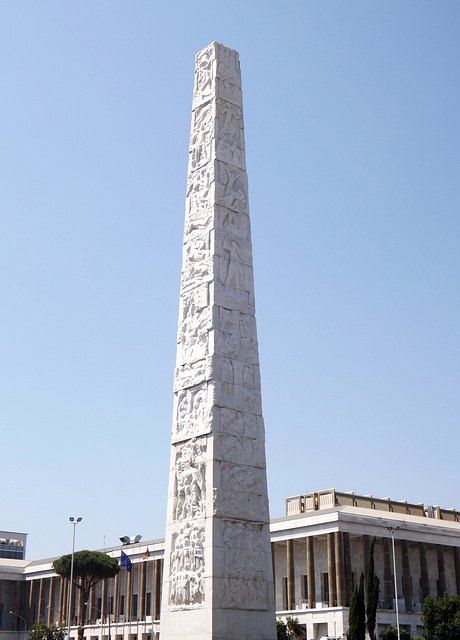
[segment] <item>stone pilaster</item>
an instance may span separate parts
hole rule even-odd
[[[437,595],[442,597],[447,590],[446,576],[445,567],[444,550],[442,545],[437,545],[436,549],[437,553],[438,576]]]
[[[119,610],[120,585],[120,578],[118,573],[115,577],[114,582],[114,619],[115,623],[118,622]]]
[[[143,620],[145,616],[145,611],[146,589],[147,564],[148,562],[142,561],[141,566],[140,564],[141,569],[140,584],[140,595],[139,608],[138,619]]]
[[[154,620],[158,620],[160,618],[161,596],[162,588],[161,590],[162,574],[162,560],[154,560],[154,592],[153,605],[154,609],[153,616]]]
[[[70,587],[69,585],[70,608],[70,624],[71,626],[78,622],[78,610],[76,605],[78,596],[77,591],[77,587],[73,586],[70,594]]]
[[[383,548],[384,570],[384,591],[386,606],[387,609],[393,609],[394,605],[394,585],[392,572],[391,545],[391,540],[386,537],[383,540]]]
[[[327,548],[328,570],[329,596],[329,606],[331,607],[336,606],[337,600],[336,577],[335,549],[335,533],[327,533]]]
[[[294,541],[291,539],[286,541],[287,555],[287,608],[290,610],[295,609],[295,583],[294,560]]]
[[[26,587],[25,600],[27,615],[32,624],[34,620],[33,618],[34,616],[33,604],[34,600],[34,588],[35,580],[31,580],[26,583]]]
[[[38,618],[42,618],[44,621],[44,597],[45,579],[41,578],[40,577],[39,584],[39,592],[38,613]]]
[[[78,590],[78,595],[77,593],[78,603],[77,624],[80,625],[83,616],[84,604],[83,592],[79,589]],[[76,589],[72,590],[75,591]]]
[[[101,590],[101,613],[103,620],[103,622],[108,614],[108,584],[107,579],[103,579],[102,581]]]
[[[370,544],[369,535],[363,535],[363,571],[365,579],[365,590],[367,590],[368,578],[368,566],[369,560]]]
[[[67,580],[61,576],[59,579],[59,593],[58,616],[58,626],[66,622],[65,615],[66,610],[67,612],[66,588]]]
[[[413,608],[413,598],[411,578],[408,544],[406,540],[402,539],[401,542],[402,564],[403,580],[403,590],[405,602],[405,612],[411,612]]]
[[[353,585],[351,565],[351,555],[350,540],[350,536],[348,532],[343,532],[343,558],[344,566],[345,588],[345,592],[346,606],[349,606],[352,594],[353,589]]]
[[[264,427],[262,414],[258,348],[255,315],[253,274],[244,137],[240,68],[238,53],[215,42],[197,54],[196,59],[188,172],[179,312],[178,341],[174,388],[174,400],[161,619],[161,640],[177,638],[178,628],[182,639],[202,640],[217,637],[222,640],[250,637],[270,640],[276,638],[265,460]]]
[[[96,607],[96,590],[93,586],[90,591],[90,595],[86,615],[87,620],[95,620],[99,618],[101,614],[99,612]]]
[[[30,614],[30,618],[33,622],[34,613],[33,608],[34,607],[35,587],[36,581],[32,579],[29,583],[30,587],[29,586],[29,591],[28,606]]]
[[[428,568],[427,559],[427,553],[426,544],[420,541],[419,546],[420,568],[421,577],[422,603],[430,594],[430,588]]]
[[[335,550],[336,574],[337,606],[342,607],[346,606],[345,585],[345,576],[343,552],[343,537],[342,532],[335,532]]]
[[[311,609],[315,608],[316,604],[316,595],[315,572],[314,545],[314,540],[313,536],[309,536],[306,540],[307,570],[307,580],[308,592],[307,596],[308,602],[308,608]]]
[[[54,620],[54,605],[55,589],[58,578],[51,578],[50,580],[49,595],[48,600],[47,615],[48,625],[50,625],[52,620]]]
[[[456,585],[456,594],[460,596],[460,549],[459,547],[453,547],[454,559],[455,581]]]

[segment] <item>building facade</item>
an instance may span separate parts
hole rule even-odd
[[[400,626],[414,636],[420,632],[423,600],[427,595],[460,594],[460,513],[453,510],[338,492],[332,489],[286,499],[286,516],[270,522],[277,617],[294,615],[304,627],[308,640],[343,638],[348,628],[348,613],[351,594],[362,572],[366,573],[370,544],[375,536],[375,571],[380,581],[380,595],[377,616],[377,637],[385,628],[396,625],[396,601],[398,606]],[[104,551],[110,556],[121,559],[121,552],[126,553],[131,561],[131,572],[124,566],[116,578],[100,582],[94,589],[88,604],[85,637],[89,640],[152,640],[159,637],[159,627],[164,546],[163,540],[125,544]],[[69,590],[67,581],[53,573],[52,559],[30,561],[3,557],[0,561],[0,640],[23,640],[32,623],[40,617],[48,624],[67,624]],[[83,604],[77,589],[72,589],[70,637],[76,637],[78,615]],[[393,540],[395,557],[396,582],[393,567]]]
[[[377,616],[377,638],[384,629],[396,625],[396,594],[400,625],[414,637],[420,632],[423,601],[427,595],[460,594],[460,512],[410,503],[337,492],[333,489],[286,499],[286,517],[271,521],[271,537],[274,555],[276,606],[278,616],[295,615],[306,628],[308,639],[341,638],[348,630],[348,610],[352,592],[362,573],[366,576],[370,544],[375,536],[375,572],[380,582],[380,595]],[[393,568],[396,564],[396,581]]]

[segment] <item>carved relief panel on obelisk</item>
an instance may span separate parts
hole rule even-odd
[[[161,623],[161,640],[188,638],[195,640],[230,639],[272,640],[276,637],[266,475],[264,426],[262,416],[259,363],[254,300],[254,291],[239,58],[237,52],[213,42],[196,56],[196,60],[187,186],[174,399]]]

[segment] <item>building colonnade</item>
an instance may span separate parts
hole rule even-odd
[[[151,632],[156,633],[160,617],[163,557],[132,560],[131,571],[122,568],[114,578],[101,580],[91,591],[86,613],[86,626],[105,627],[104,631],[95,635],[105,637],[125,635],[117,630],[120,625],[128,625],[132,623],[151,623],[149,632],[144,631],[140,634],[149,636]],[[67,625],[70,585],[69,581],[48,571],[42,576],[38,576],[31,570],[24,581],[16,581],[11,608],[20,615],[11,618],[11,629],[18,631],[25,627],[21,617],[26,621],[28,628],[41,618],[47,625]],[[71,636],[76,635],[76,629],[81,618],[84,605],[82,593],[75,585],[72,590],[70,609]],[[11,593],[11,581],[8,581],[8,588]],[[132,628],[129,635],[133,635]]]
[[[276,609],[281,610],[314,609],[318,607],[348,607],[354,587],[358,582],[362,571],[367,582],[367,569],[371,536],[350,534],[344,530],[272,542],[274,566]],[[424,600],[429,595],[442,595],[446,592],[460,594],[460,547],[402,539],[395,539],[396,570],[398,589],[398,600],[404,601],[399,606],[406,612],[420,611]],[[380,580],[379,609],[394,609],[395,590],[391,536],[376,537],[374,554],[375,572]]]

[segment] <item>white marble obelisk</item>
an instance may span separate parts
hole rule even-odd
[[[174,405],[161,618],[161,640],[272,640],[276,637],[265,459],[264,428],[262,416],[258,350],[256,331],[252,255],[245,156],[239,53],[214,42],[196,56],[180,297],[177,356],[174,386]]]

